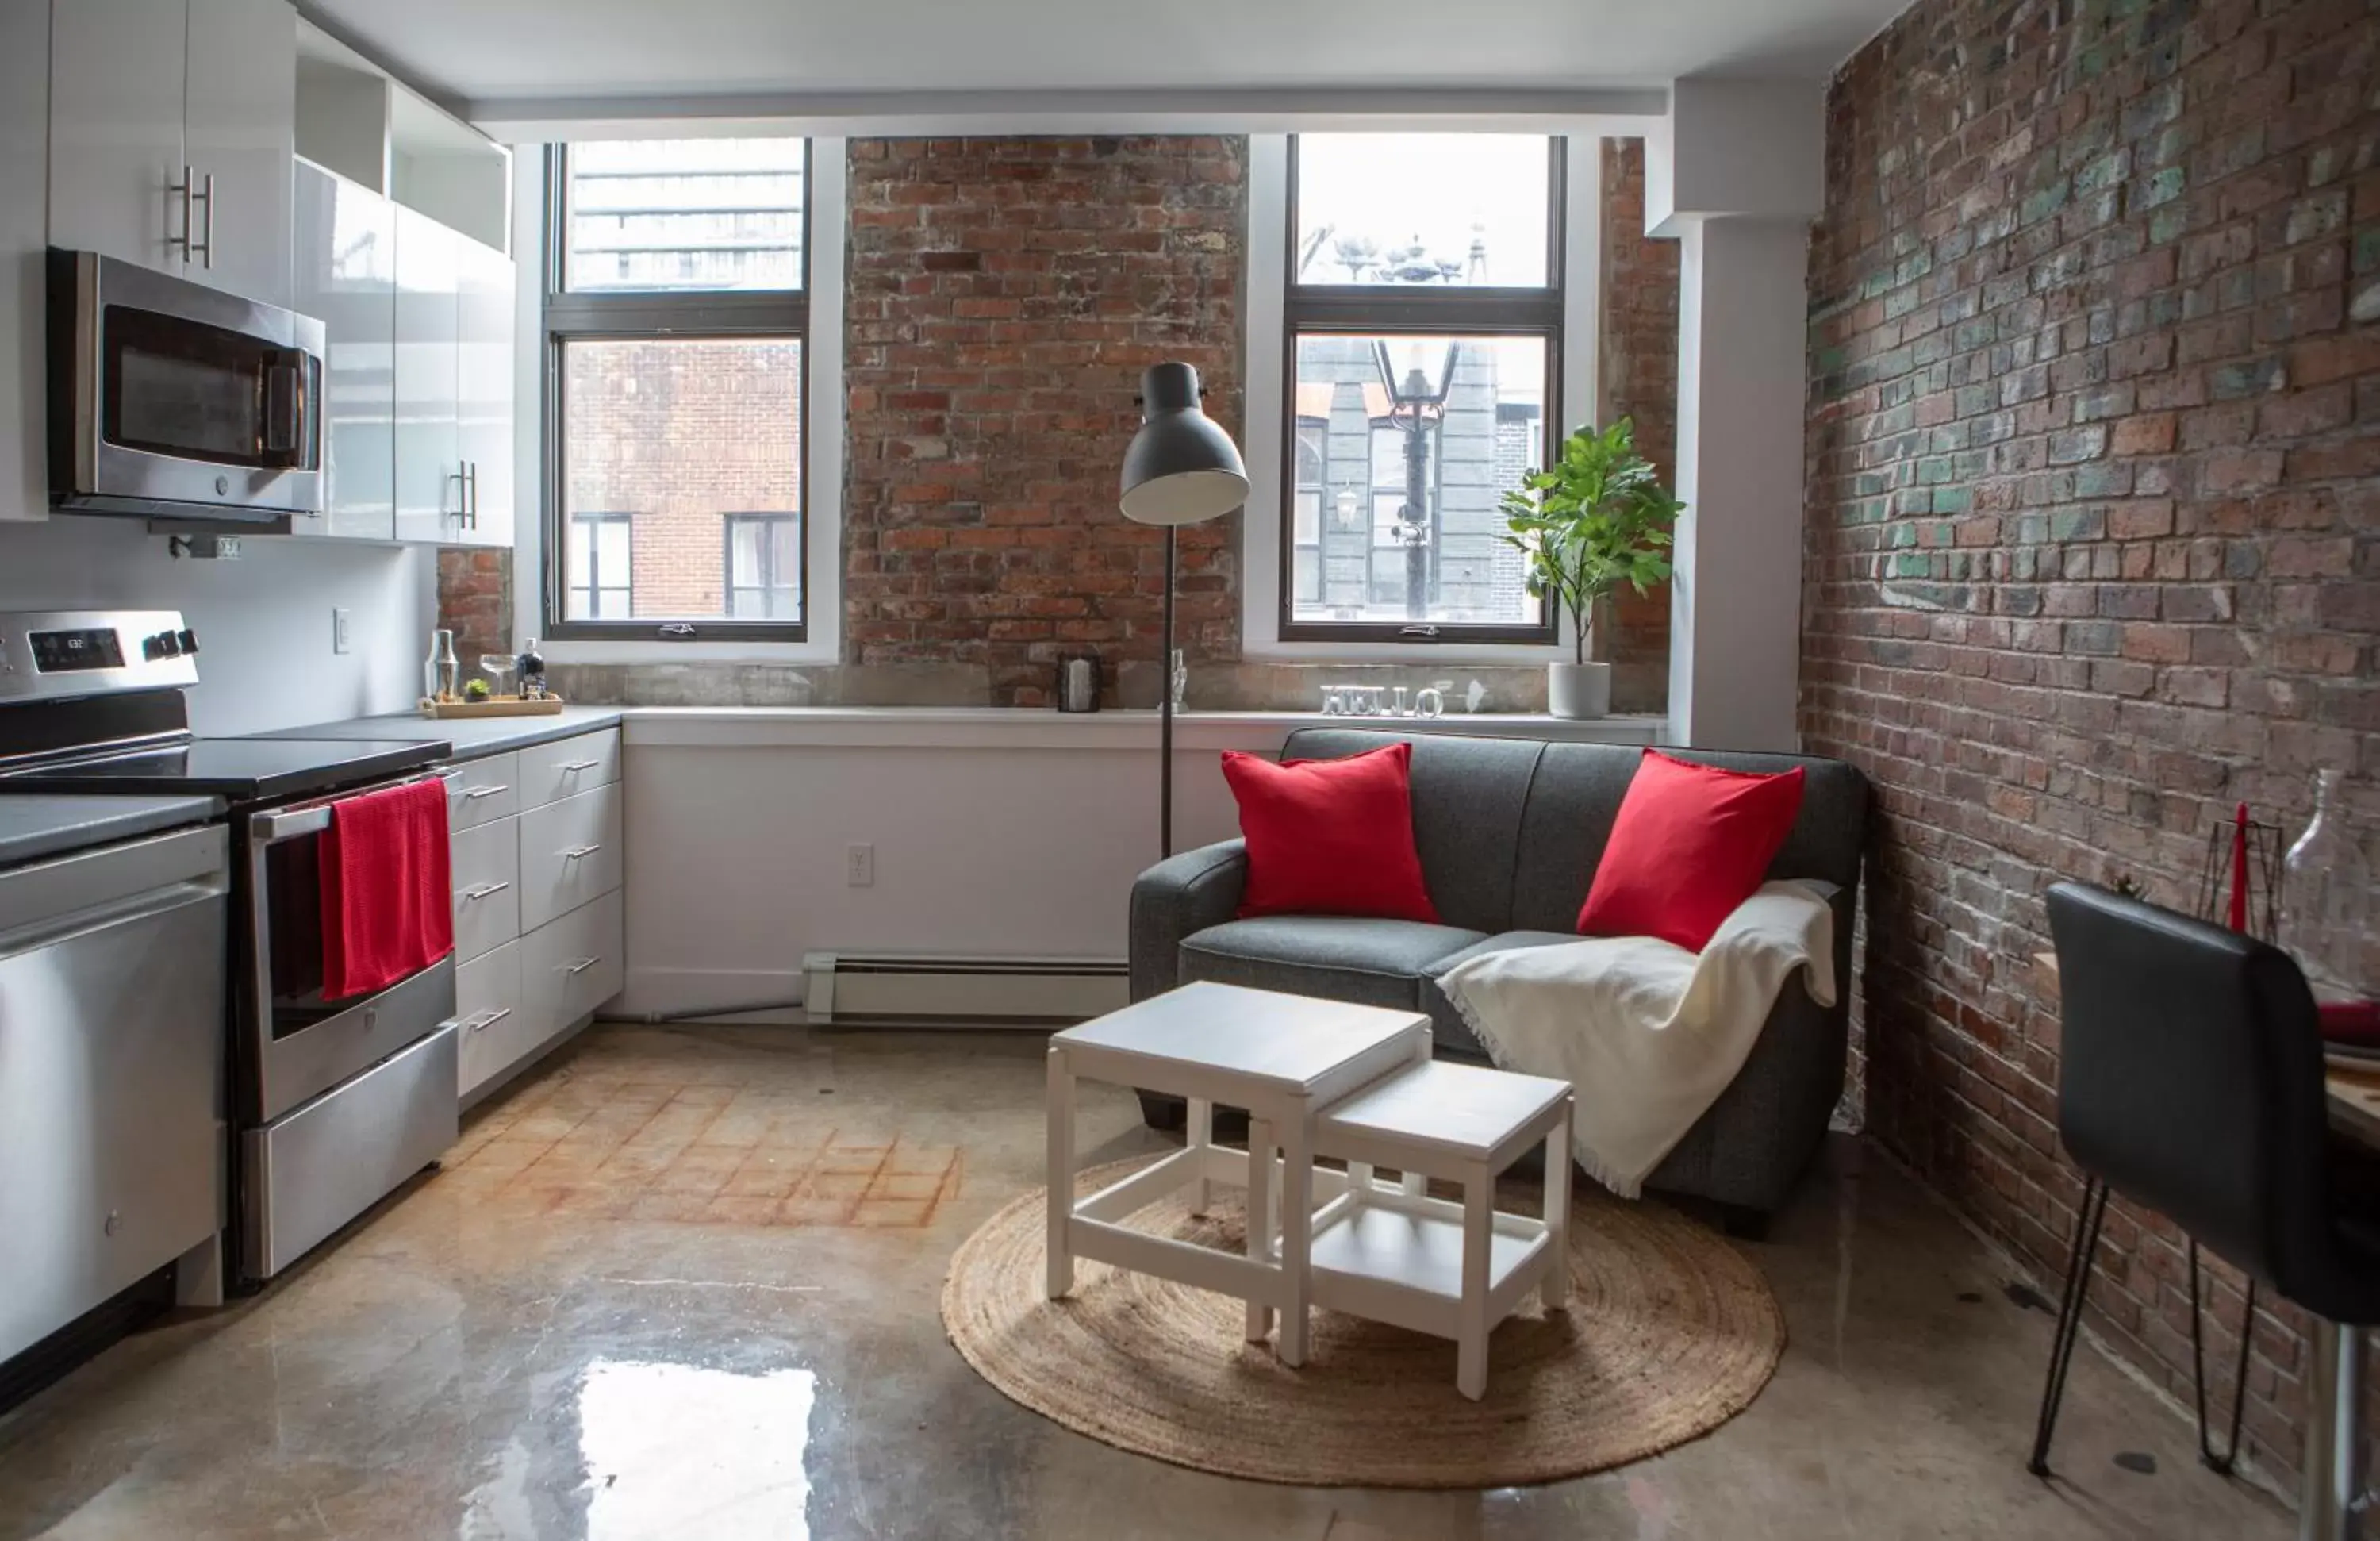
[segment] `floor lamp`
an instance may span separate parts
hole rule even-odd
[[[1172,855],[1172,829],[1173,692],[1172,686],[1178,527],[1220,517],[1245,504],[1250,486],[1242,457],[1228,433],[1203,413],[1197,373],[1189,364],[1169,361],[1152,366],[1144,373],[1141,395],[1144,420],[1124,455],[1121,481],[1121,511],[1130,521],[1165,528],[1162,639],[1160,660],[1160,855]]]

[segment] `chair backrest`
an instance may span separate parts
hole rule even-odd
[[[2162,1213],[2217,1254],[2285,1292],[2327,1253],[2330,1202],[2325,1165],[2326,1107],[2318,1013],[2302,976],[2289,955],[2250,937],[2093,887],[2060,883],[2047,896],[2063,1001],[2058,1130],[2072,1159],[2123,1195]]]

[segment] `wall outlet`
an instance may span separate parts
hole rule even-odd
[[[847,887],[871,887],[876,880],[873,843],[852,843],[847,847],[846,872]]]
[[[348,654],[351,650],[351,610],[342,607],[334,607],[333,613],[333,647],[334,654]]]

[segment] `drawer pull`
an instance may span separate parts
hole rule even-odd
[[[492,1008],[477,1014],[468,1023],[468,1031],[477,1033],[493,1025],[511,1014],[513,1008]]]
[[[588,957],[569,964],[559,965],[558,971],[575,977],[589,969],[601,961],[601,955]]]
[[[492,785],[469,788],[464,795],[467,800],[475,800],[485,797],[500,795],[510,790],[509,783],[496,783]]]
[[[467,773],[465,769],[460,767],[437,770],[433,774],[441,781],[450,783],[460,779]]]
[[[559,767],[560,770],[566,773],[574,773],[597,768],[603,762],[600,759],[589,758],[563,762]]]
[[[463,896],[467,902],[475,902],[488,898],[509,888],[511,884],[507,880],[477,885],[465,891]]]
[[[559,854],[565,861],[574,861],[592,855],[602,849],[601,843],[598,843],[566,849]]]

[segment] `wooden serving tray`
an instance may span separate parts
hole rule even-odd
[[[559,697],[527,698],[516,696],[504,696],[475,702],[464,699],[421,699],[419,710],[423,718],[436,720],[555,715],[562,711],[565,704]]]

